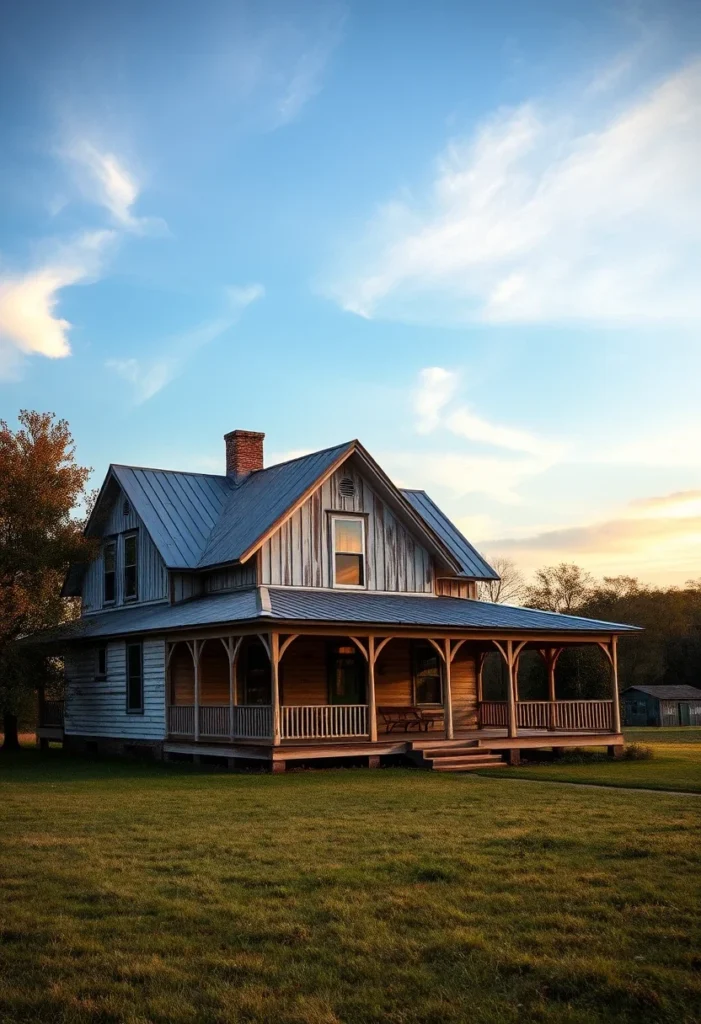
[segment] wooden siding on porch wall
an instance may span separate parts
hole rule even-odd
[[[284,656],[281,667],[281,702],[287,705],[324,705],[328,702],[327,649],[326,642],[314,637],[300,637],[290,647]],[[399,638],[391,641],[381,653],[376,666],[376,705],[408,706],[413,703],[411,640]],[[474,728],[476,724],[476,661],[468,646],[463,644],[452,665],[451,673],[454,725],[456,729]]]

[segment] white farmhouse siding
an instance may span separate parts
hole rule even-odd
[[[434,590],[431,555],[411,534],[374,492],[356,468],[346,463],[327,480],[261,548],[261,583],[272,585],[316,587],[332,587],[331,568],[330,511],[366,514],[367,589],[396,592],[430,593]],[[340,487],[342,481],[352,481],[352,495],[344,492],[351,490],[348,486]]]
[[[97,660],[97,647],[83,647],[67,652],[65,658],[66,691],[65,700],[65,734],[71,735],[118,738],[137,740],[162,740],[165,736],[165,641],[160,639],[143,641],[143,673],[144,713],[127,712],[126,667],[126,645],[124,641],[109,642],[107,646],[107,673],[105,679],[96,678]]]
[[[105,607],[103,603],[104,588],[103,559],[101,551],[85,572],[82,591],[83,613],[90,613],[124,606],[123,581],[123,534],[136,531],[138,538],[138,600],[129,600],[128,605],[148,603],[168,599],[168,574],[162,558],[139,516],[130,504],[125,516],[125,498],[120,490],[102,530],[102,537],[117,540],[116,563],[116,587],[115,602]]]

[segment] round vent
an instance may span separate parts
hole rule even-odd
[[[125,500],[123,504],[123,516],[128,517],[131,513],[131,506],[129,501]]]
[[[355,482],[350,477],[344,477],[339,484],[339,491],[342,496],[350,498],[354,497],[356,492]]]

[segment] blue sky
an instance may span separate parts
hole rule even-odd
[[[425,487],[487,553],[512,556],[526,570],[563,559],[579,561],[598,574],[634,573],[648,580],[679,583],[701,575],[701,257],[701,8],[696,2],[381,2],[281,2],[23,3],[6,4],[0,50],[0,411],[11,423],[21,407],[53,410],[71,422],[81,461],[94,467],[96,484],[110,461],[218,472],[223,467],[223,433],[235,427],[266,430],[269,461],[358,436],[400,484]]]

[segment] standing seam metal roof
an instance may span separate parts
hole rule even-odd
[[[576,635],[636,632],[638,627],[467,599],[426,596],[411,596],[365,592],[352,594],[324,589],[256,587],[201,598],[174,605],[164,604],[98,613],[35,636],[33,642],[54,642],[212,626],[221,626],[257,622],[263,631],[275,623],[307,621],[328,624],[370,624],[382,626],[413,626],[422,628],[467,629],[478,631],[535,632]],[[269,592],[271,612],[263,612],[259,592],[265,589]]]
[[[402,489],[402,494],[439,537],[458,561],[465,575],[477,579],[498,580],[499,576],[479,554],[424,490]]]

